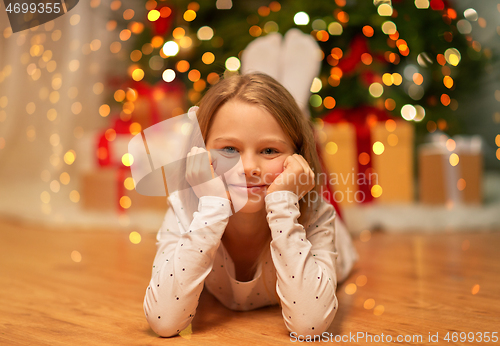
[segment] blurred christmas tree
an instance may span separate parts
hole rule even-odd
[[[134,47],[130,53],[131,64],[128,72],[131,79],[154,85],[158,83],[182,83],[187,91],[185,95],[191,104],[195,104],[210,85],[217,83],[221,74],[237,71],[242,50],[255,38],[276,31],[284,34],[291,28],[298,28],[316,38],[324,54],[321,73],[311,86],[311,113],[313,117],[321,116],[334,107],[352,108],[361,105],[372,105],[417,124],[417,131],[420,135],[440,129],[452,135],[463,131],[454,113],[460,111],[459,102],[472,82],[484,71],[484,62],[491,57],[491,50],[485,49],[469,35],[476,20],[481,26],[481,19],[472,8],[458,14],[447,0],[390,0],[280,1],[252,1],[210,0],[188,1],[182,0],[158,1],[149,0],[145,4],[147,19],[136,18],[137,22],[128,21],[127,34],[137,34]],[[120,102],[126,104],[127,99],[119,98]],[[187,109],[174,111],[182,113]]]

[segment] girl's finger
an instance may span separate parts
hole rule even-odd
[[[303,156],[299,155],[297,157],[297,161],[299,161],[302,165],[304,169],[304,172],[301,174],[307,174],[308,176],[308,185],[312,187],[310,188],[314,187],[315,184],[314,179],[315,175],[308,163]]]
[[[307,162],[301,155],[295,154],[295,158],[299,163],[302,167],[303,169],[303,173],[308,173],[308,172],[310,169],[309,164]]]
[[[291,162],[291,161],[293,158],[292,156],[288,156],[285,160],[283,164],[283,169],[286,170],[288,166]]]

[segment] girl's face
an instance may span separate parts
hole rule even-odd
[[[248,200],[245,206],[238,211],[245,213],[255,213],[265,208],[264,200],[267,189],[279,174],[283,172],[283,164],[286,158],[294,153],[293,144],[291,140],[284,132],[273,116],[262,107],[236,100],[231,100],[224,104],[215,115],[205,143],[207,150],[215,149],[220,151],[221,156],[225,154],[239,154],[243,168],[234,169],[225,176],[229,191],[248,195]]]

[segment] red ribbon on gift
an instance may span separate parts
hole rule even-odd
[[[357,188],[363,193],[365,197],[363,203],[371,202],[373,199],[371,192],[372,183],[367,173],[372,171],[372,152],[371,148],[372,144],[371,137],[371,128],[376,122],[391,119],[387,111],[370,106],[361,106],[353,109],[346,109],[338,108],[333,110],[325,116],[323,117],[323,121],[330,124],[343,123],[350,123],[355,126],[356,136],[356,143],[358,158],[358,173],[364,173],[366,178],[367,184],[363,184]],[[367,164],[362,164],[359,159],[362,153],[368,154],[370,158]]]
[[[106,137],[105,132],[104,132],[99,136],[98,143],[98,149],[106,152],[105,156],[98,155],[98,162],[99,166],[103,167],[112,166],[118,166],[118,167],[122,166],[120,162],[112,162],[111,157],[112,157],[111,153],[111,149],[109,145],[109,142]],[[130,120],[126,121],[121,120],[120,118],[115,118],[112,128],[116,134],[130,134],[130,126],[132,122]]]
[[[179,84],[173,83],[166,83],[162,81],[153,86],[141,81],[138,82],[134,81],[126,84],[122,89],[130,88],[134,89],[138,95],[145,97],[149,100],[151,121],[153,125],[167,117],[161,117],[156,97],[155,92],[161,92],[165,94],[176,94],[182,97],[184,90]],[[126,172],[130,169],[119,162],[113,162],[112,148],[109,143],[106,137],[106,131],[99,136],[98,143],[98,151],[104,151],[107,155],[98,155],[98,164],[102,167],[114,167],[118,168],[117,179],[117,189],[118,207],[120,211],[124,211],[119,202],[120,198],[125,195],[124,183]],[[117,115],[110,129],[114,130],[116,134],[130,134],[130,126],[133,121],[131,120],[124,121]]]

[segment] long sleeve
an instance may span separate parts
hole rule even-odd
[[[231,212],[229,200],[217,197],[201,197],[199,203],[198,212],[194,212],[193,219],[188,230],[184,229],[181,222],[174,212],[173,207],[169,208],[157,237],[157,253],[154,261],[151,281],[146,291],[144,302],[144,309],[146,317],[153,331],[162,336],[174,336],[189,325],[194,317],[205,279],[212,269],[214,259]]]
[[[265,199],[268,222],[272,233],[271,254],[276,269],[277,279],[276,290],[281,300],[282,312],[285,324],[290,332],[295,332],[302,335],[319,334],[327,330],[333,320],[336,313],[338,304],[335,292],[337,284],[336,271],[336,265],[337,255],[335,247],[335,212],[332,206],[326,203],[322,204],[321,209],[316,211],[307,229],[297,221],[300,215],[298,198],[296,194],[286,191],[280,191],[269,194]]]

